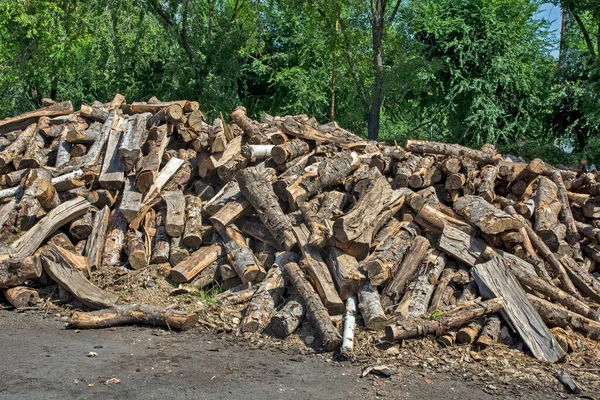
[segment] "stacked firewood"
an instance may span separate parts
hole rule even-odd
[[[96,102],[75,112],[70,102],[56,103],[48,99],[41,109],[0,121],[0,285],[8,302],[20,308],[37,300],[36,287],[49,278],[94,312],[74,312],[70,325],[81,329],[139,322],[187,330],[198,322],[198,313],[141,305],[124,305],[118,296],[91,284],[89,275],[104,268],[121,268],[124,273],[160,263],[174,286],[198,290],[217,283],[230,289],[218,296],[223,304],[247,304],[239,329],[244,332],[267,331],[283,339],[296,330],[305,318],[313,325],[326,349],[350,356],[355,327],[384,332],[389,341],[434,335],[442,345],[471,344],[486,348],[504,334],[519,336],[535,357],[554,363],[566,354],[547,326],[571,328],[597,339],[600,335],[600,285],[594,272],[600,259],[600,180],[594,167],[554,167],[538,159],[528,162],[512,157],[502,157],[491,144],[476,150],[453,144],[409,140],[404,147],[365,141],[332,122],[322,125],[305,115],[274,117],[266,115],[258,122],[248,117],[243,107],[235,108],[227,122],[222,115],[209,124],[195,101],[127,103],[120,94],[107,104]],[[335,321],[343,314],[343,334]]]

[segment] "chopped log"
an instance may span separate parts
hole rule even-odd
[[[102,261],[102,266],[119,266],[121,263],[121,254],[125,244],[127,225],[127,221],[124,215],[120,209],[117,209],[113,211],[109,224],[104,249]]]
[[[458,329],[456,328],[452,328],[447,331],[440,336],[436,338],[436,342],[442,346],[443,347],[449,347],[454,345],[456,341],[456,335],[458,331]]]
[[[239,185],[237,194],[229,200],[220,210],[210,217],[210,221],[217,230],[227,226],[237,219],[242,213],[251,207],[249,201],[239,191]]]
[[[110,308],[92,312],[82,312],[78,311],[72,314],[69,324],[69,328],[76,329],[84,329],[105,328],[126,325],[135,325],[140,324],[154,326],[163,326],[170,329],[187,330],[192,328],[197,324],[199,317],[198,313],[174,310],[167,308],[133,304],[135,305],[115,305]]]
[[[282,164],[290,160],[295,158],[306,154],[310,152],[310,147],[306,141],[299,139],[294,139],[280,145],[274,147],[271,152],[271,156],[277,164]]]
[[[242,233],[235,226],[231,225],[218,230],[218,232],[222,239],[228,259],[243,283],[255,282],[260,281],[265,277],[266,273],[263,267],[257,261],[253,253],[246,243],[246,239]]]
[[[69,153],[69,160],[70,162],[70,158],[76,158],[81,157],[85,155],[87,151],[87,147],[85,145],[81,144],[75,144],[71,146]],[[61,165],[65,165],[68,163],[64,163]]]
[[[402,261],[407,250],[415,239],[414,235],[404,229],[397,235],[387,239],[368,257],[363,262],[362,267],[367,273],[368,278],[373,286],[381,286],[387,283],[389,279],[394,276],[398,267]]]
[[[252,205],[257,212],[261,221],[271,233],[280,246],[288,250],[297,243],[293,233],[291,224],[287,216],[283,213],[276,196],[270,184],[271,170],[258,167],[250,167],[240,171],[236,176],[236,179],[244,196]]]
[[[42,267],[37,254],[33,256],[29,256],[21,261],[19,264],[11,264],[8,260],[0,258],[0,288],[8,288],[25,284],[28,281],[36,279],[40,277],[42,273]]]
[[[13,307],[17,309],[24,308],[36,305],[39,301],[39,295],[37,290],[23,286],[17,286],[4,290],[4,295],[6,299]]]
[[[576,227],[579,233],[583,236],[593,241],[600,242],[600,229],[597,228],[591,225],[586,224],[578,221],[575,221]]]
[[[396,316],[401,316],[404,318],[421,316],[427,313],[429,303],[442,272],[446,266],[447,258],[446,254],[437,250],[429,250],[413,280],[409,284],[399,305],[396,309]]]
[[[311,153],[293,160],[288,164],[292,163],[294,165],[286,166],[285,171],[278,176],[277,180],[272,183],[273,189],[277,196],[283,201],[287,201],[287,187],[293,184],[299,177],[303,175],[307,166],[314,155],[314,152]]]
[[[147,137],[147,132],[146,128],[148,119],[151,117],[151,113],[142,113],[130,117],[130,121],[124,134],[122,142],[118,150],[118,154],[122,164],[123,172],[128,173],[133,170],[142,158],[142,147],[146,141]]]
[[[140,167],[135,181],[135,185],[141,193],[145,194],[149,191],[156,179],[164,152],[169,142],[167,135],[166,129],[158,129],[156,139],[152,139],[148,138],[146,145],[148,149],[147,155],[142,158]]]
[[[190,253],[189,248],[182,243],[182,237],[172,237],[170,243],[170,247],[169,262],[172,267],[176,267],[180,263],[184,261],[189,257]]]
[[[332,237],[332,225],[330,221],[337,215],[341,213],[347,198],[345,194],[338,191],[325,192],[325,194],[315,202],[312,200],[304,204],[301,209],[303,214],[304,219],[307,224],[310,231],[308,242],[313,245],[322,248],[326,245],[328,239]]]
[[[329,247],[327,250],[327,255],[326,259],[328,266],[341,299],[346,300],[353,295],[359,292],[361,286],[366,279],[364,272],[359,267],[358,261],[350,255],[335,247]]]
[[[51,181],[45,178],[42,177],[35,179],[34,186],[35,184],[35,197],[45,211],[49,211],[59,206],[61,202],[57,191]]]
[[[13,117],[0,120],[0,133],[5,133],[24,128],[37,121],[41,117],[54,117],[56,116],[72,114],[74,110],[70,101],[67,101],[40,108],[34,111],[29,112]]]
[[[232,180],[238,171],[242,170],[248,166],[251,161],[251,159],[241,154],[237,154],[222,165],[217,168],[217,174],[223,182],[228,182]]]
[[[542,318],[548,325],[566,328],[570,328],[584,333],[593,339],[596,340],[600,339],[600,322],[589,319],[576,313],[562,308],[548,301],[539,298],[531,294],[527,294],[527,298]]]
[[[552,174],[552,179],[556,185],[558,198],[561,204],[560,218],[567,227],[567,242],[572,245],[578,244],[580,238],[571,209],[567,193],[560,171],[556,170]]]
[[[413,174],[418,168],[420,160],[420,157],[414,154],[409,153],[407,158],[403,162],[399,163],[396,169],[395,174],[394,183],[399,187],[408,187],[410,178]]]
[[[37,124],[33,123],[26,128],[10,145],[0,152],[0,169],[7,167],[11,161],[12,162],[17,157],[26,151],[30,143],[35,136],[37,129]],[[2,130],[2,121],[0,121],[0,130]]]
[[[21,158],[13,161],[13,163],[17,169],[32,168],[39,168],[47,164],[49,149],[44,149],[44,139],[38,132],[29,143],[25,152]]]
[[[223,252],[223,247],[219,244],[213,244],[208,246],[204,246],[194,252],[185,260],[181,262],[171,270],[170,274],[173,281],[181,283],[190,281],[219,258]]]
[[[460,295],[456,300],[456,305],[461,306],[470,302],[477,298],[479,294],[477,283],[473,280],[472,280],[465,285]]]
[[[306,308],[301,297],[294,293],[293,295],[289,296],[284,305],[272,316],[269,326],[270,332],[277,337],[283,339],[285,338],[295,331],[301,325],[306,313]]]
[[[87,238],[92,233],[93,227],[93,219],[91,211],[89,211],[82,216],[77,218],[72,221],[69,228],[69,232],[70,236],[77,240],[81,240]]]
[[[333,185],[340,184],[342,180],[359,166],[360,160],[355,152],[350,153],[340,153],[319,163],[315,166],[311,166],[310,170],[300,177],[291,185],[286,188],[288,202],[292,207],[301,205],[311,196],[323,189]]]
[[[184,195],[181,191],[171,191],[162,194],[162,198],[165,202],[167,208],[165,222],[166,233],[172,237],[178,237],[183,234],[185,225],[185,215],[186,203]]]
[[[477,348],[484,349],[492,345],[493,343],[497,342],[500,335],[501,325],[501,320],[500,316],[496,314],[491,314],[493,315],[488,316],[481,330],[481,333],[478,338],[476,342]]]
[[[466,344],[470,344],[474,342],[477,337],[483,326],[483,321],[480,317],[470,322],[457,331],[456,336],[456,343],[465,345]]]
[[[444,294],[446,289],[455,276],[457,269],[456,262],[449,260],[447,264],[444,270],[443,270],[435,287],[435,291],[432,298],[427,311],[429,314],[433,314],[437,310],[441,310],[443,304]]]
[[[477,194],[485,200],[491,204],[495,199],[495,184],[497,177],[499,169],[498,165],[489,165],[482,168],[480,175],[481,182],[477,190]]]
[[[328,268],[320,249],[307,243],[307,237],[300,227],[294,227],[294,233],[296,237],[303,256],[302,265],[304,270],[310,278],[313,286],[321,299],[322,303],[333,316],[344,313],[344,304],[337,291],[334,285],[331,273]]]
[[[81,104],[79,115],[83,117],[87,118],[103,123],[108,117],[108,109],[105,107],[99,107],[95,105],[91,106],[85,104]]]
[[[205,177],[208,171],[215,170],[224,165],[229,161],[234,158],[241,153],[242,142],[242,138],[243,137],[239,136],[228,142],[226,147],[224,151],[219,153],[215,153],[209,156],[206,160],[201,163],[200,168],[201,169],[200,176]],[[201,171],[205,168],[205,172]]]
[[[415,319],[408,319],[397,324],[385,327],[386,335],[388,340],[398,341],[432,334],[438,336],[450,329],[459,327],[476,318],[501,311],[504,306],[504,301],[500,298],[495,298],[471,306],[454,313],[443,315],[435,320]]]
[[[484,233],[491,234],[497,234],[509,230],[519,229],[521,225],[520,221],[493,206],[482,198],[475,196],[466,195],[460,198],[454,203],[454,207],[457,212],[471,223],[481,229]]]
[[[178,159],[180,158],[172,157],[167,163],[160,172],[155,180],[149,189],[144,200],[144,204],[148,204],[149,202],[153,200],[159,195],[163,188],[175,174],[184,163],[184,160]]]
[[[539,315],[527,300],[526,294],[514,276],[494,258],[485,263],[476,265],[472,270],[480,292],[487,299],[500,297],[504,299],[504,307],[502,311],[505,320],[509,321],[513,327],[519,334],[534,356],[542,361],[555,362],[561,360],[566,354],[558,344]]]
[[[102,128],[104,124],[92,124],[89,128],[84,131],[79,131],[71,127],[67,128],[66,137],[65,135],[66,141],[72,144],[78,144],[91,145],[100,138]]]
[[[69,251],[76,253],[76,248],[73,244],[68,236],[63,232],[56,232],[50,237],[46,243],[50,243]]]
[[[211,150],[210,148],[211,153],[215,153],[224,151],[228,140],[224,132],[224,124],[222,119],[216,118],[213,122],[212,128],[209,134],[209,140],[211,143]]]
[[[243,225],[241,229],[243,233],[255,239],[260,243],[263,243],[277,250],[282,251],[285,249],[277,242],[275,240],[271,234],[263,224],[256,220],[251,220],[246,220]]]
[[[241,149],[241,155],[250,162],[261,161],[265,160],[271,157],[272,151],[275,146],[271,145],[253,145],[245,144]]]
[[[49,212],[36,226],[36,228],[28,231],[11,245],[11,261],[18,262],[33,254],[42,243],[55,231],[72,220],[84,214],[88,210],[90,203],[83,198],[79,197],[63,203]]]
[[[316,329],[327,351],[332,351],[340,347],[342,338],[330,319],[327,309],[323,305],[319,297],[306,278],[296,263],[289,263],[284,266],[286,275],[304,301],[307,311],[307,318]]]
[[[125,184],[123,194],[119,208],[120,211],[123,215],[128,223],[133,221],[138,215],[140,211],[142,202],[142,195],[134,184],[135,176],[131,175],[125,178]]]
[[[126,251],[128,255],[128,260],[130,267],[136,270],[146,267],[147,263],[147,255],[142,233],[136,230],[129,230],[126,236]]]
[[[153,240],[152,251],[149,263],[152,264],[161,264],[169,262],[170,252],[170,239],[166,229],[164,225],[164,210],[160,210],[163,212],[159,212],[157,216],[156,229],[156,233]]]
[[[301,138],[306,140],[310,140],[325,143],[332,143],[336,144],[340,147],[349,149],[356,148],[364,148],[367,144],[365,141],[349,132],[339,128],[335,122],[319,126],[317,129],[312,125],[294,117],[288,116],[278,121],[278,126],[281,131],[289,135]]]
[[[67,257],[61,252],[59,248],[53,245],[47,245],[42,251],[40,257],[44,270],[50,277],[75,297],[78,301],[91,308],[95,309],[109,307],[117,303],[118,297],[117,295],[104,291],[91,283],[74,263],[72,258]]]
[[[374,330],[383,330],[387,323],[387,318],[380,301],[380,297],[377,289],[373,287],[369,281],[365,281],[358,292],[359,308],[362,318],[367,329]]]
[[[580,266],[574,259],[567,255],[561,256],[561,261],[564,267],[575,286],[585,295],[597,303],[600,303],[600,282],[588,272],[582,268]]]
[[[263,144],[268,143],[268,139],[260,130],[257,123],[256,123],[247,117],[245,107],[239,106],[232,112],[231,116],[232,122],[241,127],[247,137],[248,135],[248,141],[253,144]]]
[[[150,126],[159,122],[168,122],[176,125],[180,121],[183,116],[183,110],[180,104],[175,103],[163,108],[159,111],[154,114],[149,120],[148,118],[147,126]]]
[[[348,358],[351,356],[353,350],[354,340],[355,321],[355,317],[357,310],[357,299],[355,295],[353,295],[346,300],[346,314],[344,315],[343,326],[343,337],[341,346],[340,353],[343,357]]]
[[[414,140],[408,140],[405,147],[406,150],[415,153],[438,154],[460,158],[469,158],[476,161],[494,163],[498,162],[501,158],[501,154],[490,153],[479,150],[476,150],[455,144],[451,144]]]
[[[101,263],[110,217],[110,210],[108,206],[106,206],[95,214],[91,235],[90,233],[84,251],[84,255],[88,258],[91,268],[94,269],[101,267]]]
[[[435,232],[441,232],[445,226],[451,226],[470,234],[474,233],[475,229],[467,223],[447,215],[431,206],[427,204],[423,206],[415,217],[415,222]]]
[[[202,200],[198,197],[189,195],[185,197],[186,209],[186,218],[184,231],[182,237],[183,244],[191,248],[197,248],[201,246],[202,242],[202,219],[201,215],[202,209]]]
[[[413,172],[409,179],[409,185],[411,188],[418,189],[428,186],[432,183],[431,179],[435,169],[434,166],[436,161],[435,157],[425,156],[420,158],[417,169],[413,171]]]

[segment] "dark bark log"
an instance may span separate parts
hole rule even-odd
[[[239,106],[232,112],[231,117],[232,121],[237,125],[242,128],[250,143],[255,144],[263,144],[268,143],[268,139],[261,131],[258,123],[254,121],[247,117],[245,107]]]
[[[496,314],[491,314],[493,315],[488,316],[482,328],[481,333],[478,338],[476,342],[477,348],[484,349],[497,342],[500,335],[501,325],[501,320],[500,316]]]
[[[464,196],[455,202],[454,207],[457,212],[471,223],[475,225],[485,233],[490,234],[497,234],[509,230],[519,229],[521,226],[521,222],[515,218],[498,209],[480,197],[472,196]]]
[[[306,309],[304,302],[300,296],[295,294],[288,297],[288,298],[283,306],[271,319],[269,326],[269,330],[277,337],[283,339],[285,338],[295,331],[301,325],[306,313]]]
[[[69,232],[70,236],[77,240],[81,240],[87,238],[92,233],[93,227],[93,218],[91,210],[82,216],[72,221],[69,228]]]

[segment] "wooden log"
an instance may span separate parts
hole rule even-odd
[[[341,299],[344,300],[359,292],[361,286],[366,279],[364,272],[360,269],[358,261],[350,255],[335,247],[329,247],[325,250],[327,255],[326,259],[328,266]]]
[[[398,235],[389,238],[383,243],[368,257],[363,262],[362,267],[366,272],[371,284],[376,287],[384,285],[395,275],[396,271],[409,247],[415,239],[415,235],[403,229]]]
[[[39,301],[39,295],[37,290],[28,287],[22,286],[18,286],[4,290],[4,295],[6,299],[13,307],[17,309],[24,308],[36,305]]]
[[[283,251],[285,249],[279,245],[275,240],[271,234],[267,229],[260,221],[254,219],[244,220],[244,222],[241,229],[243,233],[257,240],[259,243],[263,243],[279,251]]]
[[[495,199],[495,184],[498,174],[499,169],[498,165],[488,165],[482,168],[480,176],[481,182],[477,190],[477,194],[485,200],[491,204]]]
[[[363,321],[367,329],[374,330],[383,330],[388,321],[380,301],[380,297],[377,289],[373,287],[369,281],[365,281],[358,292],[359,308]]]
[[[232,122],[239,126],[243,130],[245,135],[248,136],[248,141],[253,144],[264,144],[268,143],[268,138],[263,134],[259,128],[258,123],[256,123],[247,117],[245,107],[239,106],[232,112],[231,116]]]
[[[107,206],[95,213],[92,231],[86,243],[84,254],[88,259],[92,269],[96,269],[100,267],[105,244],[107,231],[110,218],[110,208]]]
[[[426,227],[435,232],[441,232],[445,226],[451,226],[470,234],[474,233],[475,229],[467,223],[447,215],[431,206],[427,204],[423,206],[415,217],[415,222],[420,225]]]
[[[183,244],[191,248],[197,248],[201,246],[202,242],[202,218],[201,214],[202,210],[202,200],[198,197],[189,195],[185,197],[186,209],[186,218],[184,231],[182,237]]]
[[[103,123],[108,117],[108,108],[104,107],[100,107],[96,105],[90,106],[83,103],[80,108],[79,115],[83,117],[87,118]]]
[[[278,176],[277,180],[272,183],[273,189],[277,196],[283,201],[287,201],[287,187],[294,183],[298,178],[304,174],[304,170],[307,166],[314,155],[314,151],[306,155],[293,160],[286,165],[285,171]],[[292,165],[286,166],[289,164],[294,164]]]
[[[169,262],[172,267],[175,267],[188,258],[190,254],[190,249],[182,243],[182,237],[171,237],[170,240],[170,247]]]
[[[162,198],[166,204],[167,209],[166,211],[165,226],[167,234],[172,237],[178,237],[183,234],[185,227],[185,215],[186,203],[184,195],[181,191],[170,191],[162,194]]]
[[[8,165],[20,155],[26,151],[29,145],[35,136],[37,129],[37,124],[33,123],[26,128],[10,145],[0,152],[0,169],[6,168]],[[2,128],[2,121],[0,121],[0,131]]]
[[[551,326],[555,326],[565,328],[570,328],[584,333],[594,340],[598,340],[600,337],[600,322],[589,319],[574,312],[564,309],[559,306],[530,294],[527,295],[528,300],[547,324]]]
[[[296,240],[292,230],[291,224],[288,218],[283,212],[270,183],[271,174],[273,170],[256,167],[250,167],[238,172],[236,179],[244,196],[252,205],[257,212],[261,222],[265,225],[279,245],[287,250],[296,244]]]
[[[91,308],[95,309],[109,307],[117,303],[118,297],[117,295],[107,292],[95,286],[85,277],[83,273],[73,262],[74,259],[66,256],[59,248],[53,245],[47,245],[42,251],[40,257],[44,271],[55,281],[75,297],[78,301]]]
[[[118,150],[118,155],[121,161],[123,172],[128,173],[133,170],[142,158],[142,147],[146,141],[148,133],[146,128],[148,120],[152,115],[149,113],[142,113],[130,117],[130,120],[124,133],[122,142]]]
[[[591,225],[586,224],[578,221],[575,221],[576,227],[579,233],[583,236],[593,241],[600,242],[600,229],[597,228]]]
[[[306,313],[306,308],[301,297],[294,293],[293,295],[289,296],[284,305],[272,316],[269,326],[270,332],[275,336],[282,339],[285,338],[295,331],[301,325]]]
[[[462,291],[456,300],[456,305],[461,306],[469,303],[475,299],[479,296],[478,285],[474,280],[471,280],[464,286]]]
[[[538,185],[534,199],[535,209],[535,221],[533,228],[547,245],[555,250],[558,248],[558,244],[560,240],[564,239],[565,235],[559,235],[557,227],[558,223],[558,217],[561,207],[560,203],[557,199],[557,186],[549,179],[543,176],[538,179]]]
[[[147,266],[147,258],[146,247],[144,242],[142,233],[136,230],[130,229],[126,235],[126,253],[127,251],[129,265],[135,270],[143,268]]]
[[[241,154],[237,154],[222,165],[216,168],[217,174],[223,182],[228,182],[232,180],[238,171],[242,170],[247,167],[251,163],[251,159]]]
[[[493,314],[488,316],[481,330],[481,333],[477,339],[476,344],[479,349],[484,349],[490,346],[494,343],[498,341],[500,335],[501,325],[501,320],[500,316],[496,314]]]
[[[491,234],[497,234],[509,230],[519,229],[521,226],[521,222],[490,204],[482,198],[475,196],[466,195],[457,200],[454,204],[454,208],[459,214],[467,219],[471,223],[481,229],[484,233]]]
[[[441,310],[443,304],[444,296],[446,289],[455,276],[457,269],[456,262],[449,260],[445,268],[442,272],[440,276],[436,286],[427,311],[429,314],[433,314],[437,310]]]
[[[127,226],[127,220],[120,209],[116,209],[112,213],[109,223],[102,259],[102,266],[111,266],[115,267],[121,265],[121,254],[125,245]]]
[[[308,143],[301,139],[294,139],[280,145],[274,147],[271,151],[271,156],[277,164],[282,164],[290,160],[295,158],[306,154],[310,152],[310,147]]]
[[[438,336],[450,329],[459,327],[476,318],[501,311],[504,306],[504,301],[500,298],[495,298],[471,306],[454,313],[446,314],[434,320],[416,319],[408,319],[395,325],[390,325],[385,328],[387,340],[398,341],[417,337],[421,337],[432,334]]]
[[[439,344],[443,347],[449,347],[454,345],[456,341],[456,335],[458,331],[458,329],[457,328],[453,328],[448,330],[444,333],[438,337],[436,338],[436,342]]]
[[[319,196],[305,203],[301,208],[304,219],[307,224],[310,231],[308,242],[313,245],[322,248],[326,245],[328,239],[332,237],[332,225],[331,221],[335,216],[340,214],[342,209],[347,201],[346,195],[338,191],[325,192],[320,198]]]
[[[41,117],[53,117],[63,115],[67,115],[73,113],[73,108],[70,100],[45,107],[13,117],[0,120],[0,133],[5,133],[24,128],[37,121]]]
[[[157,178],[161,162],[165,149],[169,142],[166,129],[158,129],[156,139],[152,139],[148,138],[146,145],[148,148],[148,154],[142,158],[140,167],[135,181],[135,185],[140,192],[144,194],[148,192]]]
[[[491,299],[499,297],[504,299],[503,317],[509,322],[518,333],[536,358],[543,361],[554,362],[561,360],[566,354],[558,344],[539,315],[527,300],[526,294],[514,276],[508,271],[494,258],[485,263],[477,265],[471,270],[481,293],[486,298]]]
[[[462,168],[462,163],[460,158],[452,157],[447,157],[442,161],[441,166],[443,173],[449,176],[456,173],[460,172]]]
[[[90,203],[83,198],[79,197],[63,203],[49,212],[36,226],[36,228],[27,232],[12,244],[10,255],[12,261],[18,262],[33,254],[41,244],[48,237],[59,228],[72,220],[84,214],[88,210]]]
[[[417,169],[413,171],[413,172],[409,179],[409,185],[411,188],[418,189],[423,188],[431,184],[431,178],[434,172],[434,167],[436,160],[434,157],[429,156],[425,156],[420,158]]]
[[[166,327],[170,329],[187,330],[192,328],[197,324],[199,317],[197,313],[152,306],[135,304],[133,305],[116,305],[110,308],[92,312],[82,312],[78,311],[73,313],[69,322],[69,327],[73,329],[84,329],[105,328],[126,325],[135,325],[140,324],[145,325]]]
[[[87,238],[92,233],[93,227],[93,216],[91,210],[82,216],[77,218],[72,221],[69,227],[69,235],[77,240],[81,240]]]
[[[168,122],[175,125],[180,121],[183,116],[183,110],[180,104],[175,103],[163,108],[157,112],[148,120],[147,125],[150,126],[159,122]]]
[[[59,232],[61,231],[55,233],[48,239],[46,243],[50,243],[69,251],[76,253],[76,248],[71,241],[71,239],[63,232]]]
[[[42,273],[42,267],[37,254],[36,255],[25,258],[19,263],[12,263],[8,260],[4,258],[0,258],[0,288],[8,288],[25,284],[27,282],[39,278]]]
[[[250,162],[261,161],[265,160],[271,157],[272,149],[276,146],[270,145],[252,145],[246,144],[242,146],[241,155]]]
[[[556,170],[552,174],[552,179],[557,187],[557,195],[561,205],[560,217],[567,228],[567,242],[572,245],[578,244],[580,238],[571,209],[567,193],[560,171]]]
[[[420,161],[420,157],[414,154],[409,153],[407,157],[403,162],[399,163],[397,167],[395,172],[394,183],[399,187],[408,187],[410,178],[417,169]]]
[[[224,165],[229,161],[237,156],[241,154],[242,142],[242,138],[243,137],[239,136],[228,142],[226,147],[224,151],[210,155],[204,160],[199,164],[200,173],[199,173],[201,177],[205,177],[210,171],[216,170],[220,167]]]
[[[87,130],[80,131],[68,126],[65,138],[67,142],[73,145],[77,144],[90,145],[99,139],[101,134],[102,128],[104,124],[92,124]]]
[[[416,275],[409,284],[399,305],[396,309],[396,316],[402,316],[402,318],[417,317],[421,316],[427,313],[429,304],[439,278],[446,265],[447,259],[446,254],[437,250],[429,250],[426,256],[423,260]]]
[[[211,143],[211,153],[215,153],[224,151],[228,140],[225,134],[224,129],[224,124],[222,119],[216,118],[213,122],[212,128],[209,134],[208,138]]]
[[[208,246],[204,246],[194,252],[185,260],[181,262],[169,272],[172,280],[176,282],[181,283],[190,281],[219,258],[223,253],[223,247],[219,244],[213,244]]]
[[[324,346],[327,351],[332,351],[340,347],[342,338],[338,331],[333,324],[330,318],[327,310],[321,302],[318,295],[309,283],[296,263],[289,263],[284,266],[286,275],[304,301],[307,311],[307,318],[316,329],[322,341]]]
[[[217,230],[227,226],[236,220],[243,213],[251,207],[250,202],[243,196],[238,187],[238,193],[224,206],[220,210],[210,217],[210,221]]]
[[[578,289],[587,297],[588,297],[597,303],[600,302],[600,282],[584,269],[571,257],[567,255],[562,255],[561,261],[571,280]]]
[[[21,158],[13,160],[13,163],[17,169],[32,168],[39,168],[46,165],[49,151],[49,149],[44,149],[44,138],[38,133],[36,133],[33,138],[28,144],[25,152]]]
[[[469,158],[476,161],[494,163],[498,162],[501,158],[500,154],[484,152],[485,151],[471,149],[460,145],[443,143],[414,140],[408,140],[405,147],[406,150],[415,153],[438,154],[460,158]]]
[[[477,337],[483,326],[483,320],[481,317],[470,322],[466,325],[459,329],[456,334],[456,343],[465,345],[466,344],[470,344],[474,342]]]
[[[341,183],[342,180],[359,166],[360,160],[355,152],[350,153],[340,153],[319,163],[318,165],[312,166],[310,170],[300,177],[286,189],[288,202],[292,207],[301,205],[310,197],[325,188]]]
[[[35,191],[34,195],[43,209],[46,211],[49,211],[57,207],[61,204],[60,198],[56,189],[50,180],[43,177],[38,177],[40,178],[35,179],[34,186],[35,184]]]
[[[149,263],[152,264],[161,264],[169,262],[170,252],[170,238],[164,225],[166,210],[162,209],[161,210],[156,217],[156,225],[155,236],[154,236],[151,255]]]
[[[345,149],[362,148],[366,147],[367,143],[365,141],[353,134],[340,128],[335,122],[328,124],[322,125],[316,128],[305,119],[290,116],[282,118],[277,122],[278,128],[286,134],[307,140],[311,140],[328,144],[331,143]]]
[[[343,357],[348,358],[352,355],[354,344],[355,318],[357,310],[357,298],[354,294],[346,300],[346,314],[344,315],[343,326],[343,336],[342,343],[340,349],[340,353]]]
[[[228,259],[243,283],[255,282],[260,281],[265,277],[266,273],[263,267],[257,261],[253,253],[248,246],[244,235],[235,226],[231,225],[218,230],[218,232],[222,239]]]
[[[417,271],[430,246],[429,240],[422,236],[417,236],[410,246],[403,258],[402,262],[392,280],[385,288],[383,292],[386,299],[383,302],[384,306],[395,304],[400,300],[406,289],[408,283]]]

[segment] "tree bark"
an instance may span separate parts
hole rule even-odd
[[[498,162],[501,158],[501,154],[489,153],[483,151],[471,149],[460,145],[435,142],[412,140],[408,140],[405,147],[407,151],[415,153],[438,154],[460,158],[460,159],[469,158],[476,161],[494,163]]]
[[[482,232],[489,234],[497,234],[509,230],[518,230],[521,226],[521,222],[515,218],[498,209],[480,197],[467,195],[460,198],[454,203],[454,209],[471,223],[480,228]]]
[[[92,231],[86,243],[84,254],[88,259],[92,269],[96,269],[102,266],[101,262],[104,249],[110,216],[110,210],[107,205],[95,214]]]
[[[306,313],[306,308],[304,304],[304,300],[296,294],[295,294],[288,297],[288,298],[283,306],[271,319],[269,326],[269,330],[277,337],[283,339],[285,338],[295,331],[301,325]]]
[[[190,281],[217,260],[223,253],[223,247],[219,244],[212,244],[214,245],[204,246],[194,252],[185,260],[179,263],[175,268],[171,269],[170,275],[174,282],[182,283]]]

